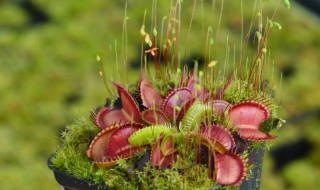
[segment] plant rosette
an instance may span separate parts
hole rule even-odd
[[[83,160],[87,162],[88,170],[87,179],[94,175],[96,167],[100,173],[102,169],[112,171],[117,170],[117,174],[133,186],[145,186],[146,177],[155,178],[168,178],[162,175],[170,175],[175,180],[179,179],[181,183],[170,184],[172,188],[181,188],[182,181],[187,178],[189,183],[198,182],[203,179],[205,187],[216,186],[238,186],[244,181],[250,169],[255,167],[252,159],[249,159],[249,154],[257,147],[264,146],[264,141],[269,141],[276,138],[269,134],[270,126],[274,128],[275,121],[281,122],[271,112],[275,106],[268,97],[262,94],[257,99],[245,99],[248,95],[256,93],[254,91],[242,93],[242,97],[236,97],[241,101],[235,102],[232,97],[236,92],[239,81],[232,81],[230,76],[223,88],[215,89],[208,89],[199,82],[200,75],[184,73],[180,83],[173,87],[171,82],[162,86],[171,86],[162,93],[154,87],[142,76],[139,84],[128,91],[123,85],[113,82],[119,96],[112,101],[107,103],[105,107],[99,108],[91,112],[91,120],[94,125],[82,124],[87,126],[81,130],[81,125],[74,125],[65,132],[65,145],[59,149],[52,159],[53,168],[57,169],[66,167],[66,163],[60,160],[63,156],[68,160],[68,153],[70,147],[81,151],[79,161]],[[117,187],[104,181],[108,176],[102,172],[100,178],[91,181],[99,181],[112,188]],[[206,179],[191,178],[200,173],[202,178],[206,172]],[[82,135],[84,139],[79,139]]]

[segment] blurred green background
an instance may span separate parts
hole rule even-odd
[[[99,65],[96,61],[96,54],[99,54],[106,65],[107,75],[112,76],[115,59],[115,40],[117,40],[119,57],[121,58],[121,45],[122,27],[125,11],[125,0],[103,1],[99,0],[81,1],[1,0],[0,5],[0,162],[0,189],[18,190],[23,189],[58,189],[59,185],[55,181],[52,173],[46,166],[47,157],[60,145],[59,137],[62,129],[80,115],[87,115],[91,109],[103,103],[107,95],[103,82],[99,76]],[[319,189],[320,185],[320,111],[320,18],[293,2],[291,10],[286,10],[279,0],[271,0],[267,5],[267,13],[278,7],[276,20],[282,24],[283,30],[272,30],[267,46],[271,49],[271,58],[275,60],[275,76],[283,75],[281,87],[277,79],[272,84],[280,95],[277,101],[281,103],[281,115],[288,123],[276,133],[279,137],[274,143],[271,150],[266,152],[261,190],[302,189]],[[131,65],[129,77],[131,83],[136,82],[138,70],[134,67],[140,60],[140,46],[139,31],[142,24],[145,9],[147,9],[146,30],[150,31],[151,23],[152,1],[128,0],[127,14],[130,18],[128,22],[128,61]],[[211,0],[203,0],[203,13],[199,0],[194,21],[187,54],[191,56],[203,54],[204,40],[199,40],[204,26],[205,31],[210,24],[216,29],[220,6],[218,0],[214,9]],[[221,44],[225,44],[227,34],[232,43],[239,43],[241,35],[241,17],[239,1],[226,1],[225,3],[220,34]],[[186,36],[192,9],[193,1],[184,1],[182,16],[182,38]],[[170,1],[158,1],[157,13],[159,25],[163,16],[168,15]],[[247,27],[252,14],[252,2],[244,1],[245,28]],[[217,60],[224,63],[225,45],[220,45],[217,51]],[[122,81],[119,76],[115,81]]]

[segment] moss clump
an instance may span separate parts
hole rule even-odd
[[[200,165],[193,165],[192,167],[185,170],[183,175],[181,175],[181,171],[177,169],[158,169],[151,167],[148,165],[144,171],[137,171],[137,173],[141,187],[146,190],[161,189],[183,189],[187,190],[200,189],[208,189],[212,186],[217,185],[208,179],[207,174],[207,167]]]
[[[105,169],[96,167],[86,155],[86,151],[92,139],[100,130],[100,129],[92,124],[89,118],[81,118],[73,123],[72,125],[67,126],[65,131],[62,133],[62,137],[63,145],[57,150],[52,159],[52,161],[54,168],[81,179],[87,180],[94,184],[104,184],[110,188],[119,189],[135,189],[135,184],[131,182],[125,172],[126,168],[123,164],[119,164],[112,168]],[[133,158],[125,161],[128,165]]]
[[[109,168],[97,168],[86,155],[86,151],[92,139],[101,130],[93,124],[92,124],[89,118],[82,118],[77,120],[72,124],[66,127],[66,130],[62,132],[62,138],[63,144],[55,153],[52,159],[53,167],[58,170],[81,179],[87,180],[93,184],[101,184],[113,189],[188,189],[208,189],[216,184],[209,179],[207,175],[207,167],[202,165],[196,165],[194,162],[194,151],[187,150],[188,156],[183,159],[179,157],[178,161],[173,164],[172,168],[168,169],[157,169],[151,166],[147,163],[143,170],[139,170],[137,169],[132,172],[127,172],[133,165],[133,163],[137,163],[145,153],[144,151],[126,160],[119,160],[116,166]],[[187,149],[189,148],[181,147],[181,149]]]

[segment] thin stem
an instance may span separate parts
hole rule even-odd
[[[189,46],[189,39],[190,33],[192,26],[193,19],[194,17],[195,9],[197,2],[197,0],[194,0],[194,2],[192,12],[190,21],[188,30],[187,37],[186,41],[184,54],[183,59],[185,59],[188,46]]]
[[[115,40],[115,56],[116,62],[115,60],[116,64],[116,77],[115,77],[118,82],[119,76],[120,78],[119,71],[119,65],[118,58],[118,54],[117,50],[118,52],[117,47],[117,40]]]
[[[218,24],[216,36],[216,40],[215,38],[216,43],[214,45],[214,59],[216,56],[216,49],[217,49],[216,47],[219,35],[220,27],[221,25],[222,15],[224,7],[224,0],[222,0],[220,11],[219,19]]]

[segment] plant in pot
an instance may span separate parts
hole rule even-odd
[[[259,16],[259,30],[255,32],[253,41],[257,41],[257,50],[249,69],[243,75],[240,62],[239,71],[235,67],[228,77],[221,76],[214,71],[217,63],[209,53],[205,55],[205,60],[200,67],[196,61],[192,67],[184,66],[179,53],[180,46],[179,37],[175,31],[180,27],[179,13],[182,1],[177,1],[170,14],[164,40],[158,47],[157,40],[157,28],[153,29],[152,34],[147,33],[143,24],[140,31],[141,38],[148,49],[143,51],[142,67],[139,82],[126,87],[116,82],[111,83],[117,92],[117,96],[108,98],[105,104],[91,111],[90,117],[83,117],[67,127],[62,134],[63,144],[48,160],[48,165],[53,171],[58,182],[67,189],[249,189],[259,189],[262,162],[265,143],[275,138],[270,131],[281,126],[284,121],[276,115],[277,105],[274,100],[273,91],[267,86],[268,82],[264,80],[264,64],[268,63],[266,56],[266,43],[268,34],[273,26],[281,26],[269,19],[263,29],[261,12]],[[206,42],[206,52],[211,50],[213,43],[211,36],[213,29],[209,27]],[[147,62],[147,56],[151,57],[152,63]],[[101,73],[106,80],[103,67]],[[100,57],[96,57],[100,63]],[[110,89],[109,84],[105,86]]]

